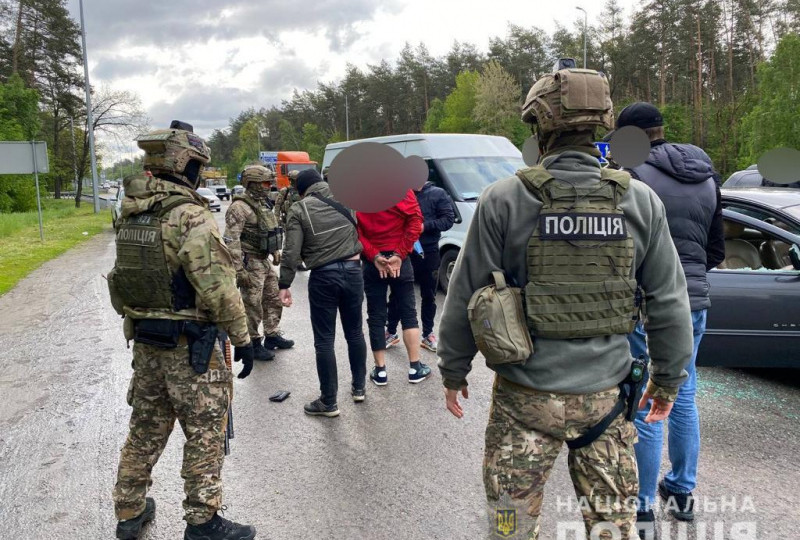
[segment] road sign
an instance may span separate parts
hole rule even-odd
[[[49,166],[47,152],[47,147],[45,142],[15,142],[0,142],[0,174],[24,174],[45,173],[49,173]],[[34,167],[34,154],[36,157],[36,162]]]
[[[277,164],[277,152],[267,151],[261,151],[259,154],[259,158],[261,162],[265,165],[272,165],[273,170]]]

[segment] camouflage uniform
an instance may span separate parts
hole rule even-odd
[[[278,335],[283,306],[279,298],[278,275],[271,262],[268,254],[260,253],[244,245],[241,240],[242,233],[246,225],[256,226],[258,218],[252,206],[242,199],[249,198],[250,202],[260,208],[262,218],[273,227],[277,227],[277,222],[270,208],[252,198],[246,190],[244,195],[233,202],[226,213],[226,227],[225,236],[238,274],[247,273],[246,284],[241,287],[241,292],[247,314],[248,330],[251,338],[260,339],[259,325],[263,322],[264,335],[268,337]],[[280,255],[277,249],[271,254],[278,263]]]
[[[301,199],[301,198],[296,188],[296,180],[298,175],[298,171],[290,171],[288,175],[290,180],[291,185],[281,189],[275,203],[274,211],[281,226],[285,228],[289,210],[293,204]]]
[[[146,494],[151,482],[151,473],[171,434],[175,419],[179,421],[186,438],[182,472],[185,483],[185,520],[194,526],[209,521],[221,506],[224,428],[232,392],[232,376],[217,345],[210,361],[208,371],[200,376],[189,364],[186,337],[180,336],[177,348],[167,349],[136,342],[133,347],[133,374],[128,393],[128,403],[133,407],[129,434],[121,453],[117,481],[113,493],[116,514],[119,521],[132,519],[144,511]],[[168,269],[173,276],[183,272],[195,293],[194,307],[175,309],[138,308],[120,301],[121,292],[110,272],[109,285],[112,301],[117,310],[126,316],[126,338],[131,340],[133,323],[142,319],[192,320],[217,323],[227,333],[235,347],[249,344],[244,307],[235,285],[235,272],[230,254],[203,199],[188,187],[151,176],[127,177],[120,221],[124,224],[128,218],[136,219],[139,214],[152,211],[177,196],[184,200],[161,218],[161,239]]]
[[[485,435],[485,451],[483,467],[484,484],[489,506],[490,530],[497,531],[497,511],[516,510],[516,532],[512,538],[538,538],[544,486],[565,440],[575,439],[600,421],[618,401],[619,389],[615,387],[607,391],[573,395],[542,392],[513,383],[498,376],[495,380],[490,416]],[[587,532],[599,523],[612,523],[622,534],[622,538],[629,538],[633,529],[630,517],[635,510],[635,498],[638,493],[638,480],[634,449],[637,434],[634,425],[619,415],[601,436],[589,445],[569,452],[568,465],[575,490],[580,500]],[[613,538],[611,531],[600,534],[599,538]]]

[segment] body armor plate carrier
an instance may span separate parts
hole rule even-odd
[[[256,225],[244,224],[240,239],[243,251],[265,256],[280,250],[283,243],[283,229],[278,225],[276,217],[269,209],[248,197],[242,196],[234,196],[233,201],[241,201],[248,205],[255,213],[257,220]]]
[[[526,318],[529,329],[535,337],[555,339],[572,339],[631,333],[637,318],[640,293],[632,276],[634,245],[619,203],[629,186],[630,177],[627,173],[603,169],[600,184],[576,185],[556,180],[541,165],[518,171],[517,175],[525,185],[543,203],[538,222],[527,246],[527,266],[528,282],[525,287]]]
[[[121,313],[123,307],[145,309],[161,309],[178,311],[195,307],[195,291],[181,267],[177,273],[172,274],[168,268],[162,240],[162,225],[171,210],[183,204],[200,204],[192,198],[183,196],[172,196],[162,201],[153,211],[132,215],[122,219],[116,235],[116,258],[115,265],[108,277],[112,301],[116,310]]]

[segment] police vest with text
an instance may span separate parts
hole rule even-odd
[[[201,204],[190,197],[175,195],[160,202],[153,211],[130,215],[120,220],[116,236],[116,259],[114,267],[107,277],[112,304],[118,313],[125,313],[123,308],[136,309],[153,309],[171,311],[179,311],[195,307],[195,291],[182,268],[173,274],[168,267],[162,239],[162,227],[172,209],[184,204]]]
[[[543,204],[537,224],[527,245],[527,268],[528,280],[524,292],[527,325],[533,336],[552,339],[574,339],[631,333],[636,322],[641,295],[633,275],[634,244],[619,204],[630,183],[630,176],[625,172],[602,169],[600,183],[577,185],[554,179],[541,165],[518,171],[517,175],[525,185]]]
[[[283,229],[279,227],[275,215],[265,206],[246,196],[234,196],[233,201],[241,201],[248,205],[254,212],[256,217],[256,224],[245,223],[240,238],[243,252],[266,256],[280,250],[283,242]]]

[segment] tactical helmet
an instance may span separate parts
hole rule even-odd
[[[522,110],[522,121],[536,125],[541,135],[590,127],[603,127],[608,130],[613,129],[613,108],[608,80],[602,72],[585,69],[563,69],[554,73],[545,75],[534,83],[527,95]]]
[[[262,165],[250,165],[245,167],[241,175],[241,183],[247,190],[250,183],[260,184],[264,182],[274,182],[275,178],[275,173],[270,169]]]
[[[295,170],[291,170],[287,175],[290,183],[292,186],[296,186],[296,182],[300,171]]]
[[[204,140],[193,132],[190,125],[180,122],[174,121],[170,129],[157,130],[137,138],[137,144],[145,153],[143,164],[146,170],[177,175],[183,175],[187,166],[192,160],[196,160],[202,165],[206,165],[210,160],[210,151]]]

